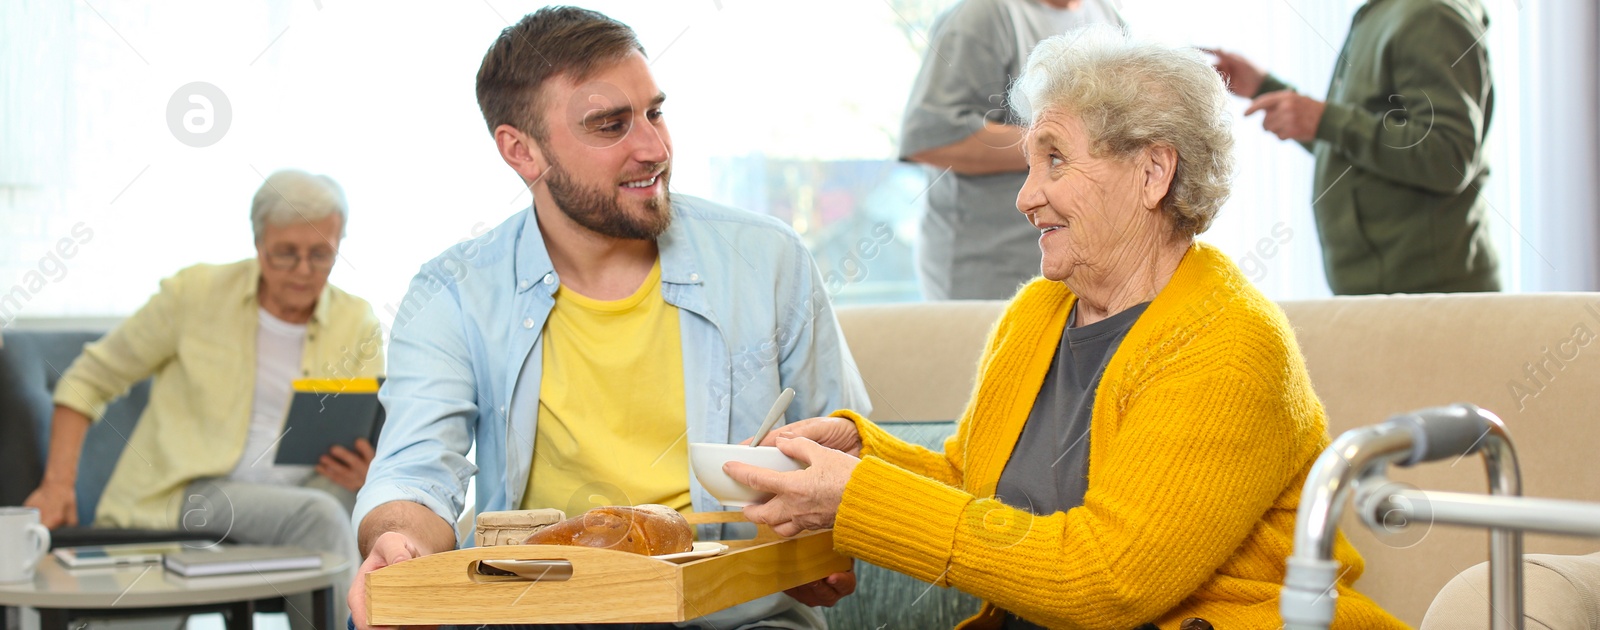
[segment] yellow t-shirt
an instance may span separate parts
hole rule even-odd
[[[543,331],[542,370],[535,445],[530,473],[521,509],[558,508],[572,516],[596,506],[659,503],[684,512],[691,510],[683,369],[678,309],[661,296],[659,259],[639,289],[631,296],[615,301],[592,300],[562,286],[555,295],[555,304]]]

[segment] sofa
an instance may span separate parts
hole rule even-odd
[[[1589,418],[1600,406],[1600,347],[1590,345],[1600,326],[1600,294],[1516,294],[1349,297],[1283,303],[1328,414],[1331,434],[1379,422],[1398,412],[1458,401],[1472,402],[1501,415],[1519,452],[1526,495],[1600,502],[1600,476],[1588,474],[1600,444],[1600,424]],[[840,308],[837,316],[874,404],[873,418],[907,441],[939,449],[966,403],[987,332],[1003,310],[1004,302],[968,301]],[[1422,524],[1389,538],[1378,538],[1347,513],[1343,529],[1366,559],[1366,572],[1356,586],[1410,625],[1419,625],[1434,597],[1453,577],[1488,558],[1486,531]],[[0,348],[0,461],[6,500],[37,483],[37,460],[29,474],[23,457],[42,457],[51,389],[58,374],[99,331],[52,332],[9,329]],[[976,598],[858,562],[858,592],[825,613],[835,629],[948,628],[978,609]],[[138,387],[90,431],[79,479],[80,522],[92,522],[93,497],[97,497],[144,402]],[[1481,492],[1488,486],[1482,462],[1474,458],[1391,471],[1392,478],[1424,489]],[[1526,538],[1527,553],[1572,555],[1600,552],[1600,542],[1532,534]],[[27,410],[27,422],[19,421],[19,409]]]
[[[1346,297],[1281,303],[1295,330],[1315,388],[1327,411],[1331,435],[1383,421],[1395,413],[1455,402],[1471,402],[1500,415],[1518,450],[1525,495],[1600,502],[1600,475],[1591,474],[1600,445],[1600,344],[1590,344],[1600,330],[1600,293],[1522,295],[1491,294]],[[952,430],[972,388],[977,361],[988,330],[1004,309],[1004,302],[949,302],[840,308],[839,320],[874,404],[873,419],[918,442],[936,445]],[[1380,539],[1347,511],[1341,527],[1366,560],[1365,573],[1355,586],[1408,624],[1420,625],[1432,599],[1454,576],[1487,559],[1488,534],[1483,530],[1420,523]],[[859,567],[859,591],[828,614],[843,628],[948,627],[954,613],[977,610],[964,596],[873,567]],[[1487,474],[1480,458],[1391,470],[1391,479],[1424,489],[1482,493],[1487,491]],[[1600,541],[1528,534],[1526,553],[1583,554],[1600,551]]]
[[[53,392],[59,378],[87,344],[101,338],[109,328],[89,326],[69,329],[6,329],[0,348],[0,505],[20,505],[41,480],[48,445]],[[86,436],[76,484],[79,524],[86,526],[93,522],[97,502],[147,401],[150,381],[136,384],[127,395],[110,404],[101,422],[94,423]],[[89,544],[86,538],[57,533],[54,543]]]

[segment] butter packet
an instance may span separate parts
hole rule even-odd
[[[519,545],[536,531],[566,520],[567,516],[562,510],[551,508],[542,509],[485,512],[476,516],[476,544],[481,547],[509,545]]]

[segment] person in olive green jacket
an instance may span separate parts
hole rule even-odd
[[[1489,173],[1483,147],[1493,110],[1494,94],[1484,37],[1489,21],[1479,0],[1371,0],[1356,12],[1324,102],[1305,96],[1237,54],[1209,48],[1232,93],[1254,99],[1245,114],[1264,111],[1263,127],[1283,139],[1296,140],[1316,156],[1313,207],[1330,287],[1335,294],[1499,291],[1498,260],[1489,238],[1483,189]]]

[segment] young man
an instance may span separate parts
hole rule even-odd
[[[412,283],[392,330],[390,376],[381,395],[389,418],[354,514],[365,559],[359,573],[456,547],[454,522],[462,512],[468,481],[476,473],[476,511],[555,507],[574,515],[597,505],[659,503],[681,510],[718,510],[718,503],[690,479],[687,452],[689,442],[736,442],[751,436],[784,386],[799,393],[787,414],[792,421],[868,402],[811,258],[795,234],[776,220],[669,193],[671,146],[658,89],[632,29],[599,13],[568,7],[544,8],[502,32],[485,57],[476,80],[479,103],[502,158],[531,189],[534,207],[425,265]],[[723,628],[820,628],[820,614],[786,595],[774,595],[700,619],[700,626]],[[855,588],[853,575],[838,574],[790,592],[810,604],[829,605]],[[355,625],[366,627],[364,580],[358,577],[350,593]],[[725,533],[706,526],[702,540]],[[476,467],[465,457],[476,442]]]

